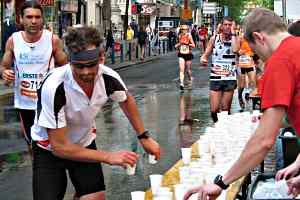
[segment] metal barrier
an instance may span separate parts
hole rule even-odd
[[[136,40],[128,41],[123,40],[115,43],[111,46],[113,47],[109,49],[109,53],[106,56],[107,59],[111,61],[111,65],[112,64],[127,62],[136,62],[139,58],[140,53],[141,55],[141,48],[139,44],[138,44]],[[165,54],[169,52],[174,50],[173,45],[173,44],[170,45],[168,40],[159,40],[158,43],[158,47],[157,47],[152,45],[151,42],[146,42],[145,47],[144,58],[151,57],[153,53],[152,53],[154,48],[156,48],[155,51],[158,55]],[[158,52],[157,53],[157,48],[158,48]]]

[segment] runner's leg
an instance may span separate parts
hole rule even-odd
[[[243,93],[245,85],[245,74],[240,74],[238,82],[238,94],[239,104],[242,110],[243,108],[244,110],[245,106],[243,98]]]
[[[211,116],[215,124],[218,121],[217,114],[219,112],[220,108],[221,94],[222,94],[221,91],[216,91],[210,90],[210,94],[209,92],[210,98],[210,106]]]
[[[231,107],[234,91],[234,90],[230,91],[224,91],[222,95],[221,106],[222,111],[228,111],[229,115],[230,113]]]
[[[32,126],[34,122],[35,112],[34,110],[30,110],[18,109],[17,111],[19,115],[20,119],[20,124],[21,130],[25,139],[26,142],[28,146],[28,152],[29,150],[30,155],[32,155],[31,138],[31,126]]]
[[[185,88],[184,87],[184,80],[185,66],[185,62],[184,58],[179,57],[179,73],[180,87],[182,87],[181,89]]]
[[[192,61],[190,60],[185,62],[186,65],[189,78],[189,79],[191,82],[193,78],[192,75]]]

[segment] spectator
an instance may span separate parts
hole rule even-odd
[[[114,40],[111,28],[110,30],[108,30],[106,37],[106,47],[105,51],[106,53],[109,48],[112,50],[113,50]]]
[[[146,32],[145,31],[144,27],[141,27],[138,35],[138,43],[141,49],[141,54],[140,58],[143,62],[145,55],[145,48],[147,41],[148,37],[147,39],[148,36]]]
[[[128,25],[126,36],[127,46],[128,52],[126,53],[129,53],[129,46],[133,47],[132,46],[132,42],[134,37],[134,31],[130,25]]]

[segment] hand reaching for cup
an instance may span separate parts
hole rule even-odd
[[[136,163],[138,159],[139,156],[136,153],[128,151],[119,151],[117,152],[110,152],[107,159],[107,163],[111,165],[118,165],[124,167],[122,168],[127,168],[128,166],[129,165],[133,167]]]
[[[287,167],[278,171],[275,177],[276,181],[282,180],[283,179],[287,180],[295,176],[299,171],[299,167],[295,162],[293,163]]]

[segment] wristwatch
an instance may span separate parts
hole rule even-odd
[[[149,131],[147,130],[145,131],[141,134],[136,137],[140,140],[143,139],[147,139],[151,136],[149,136]]]
[[[218,185],[221,189],[226,190],[229,186],[230,185],[226,185],[223,181],[222,178],[224,178],[220,175],[217,175],[214,180],[214,184]]]

